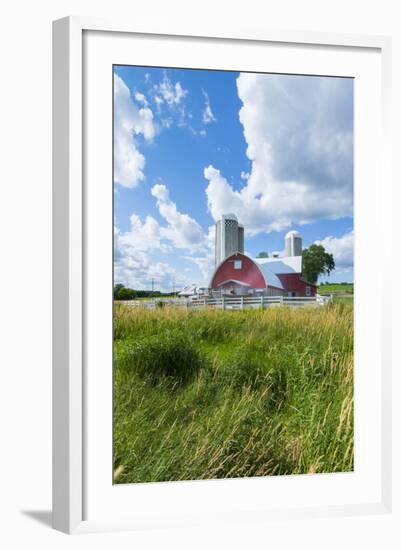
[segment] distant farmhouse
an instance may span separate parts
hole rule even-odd
[[[247,296],[251,295],[303,297],[315,296],[317,292],[317,286],[306,281],[302,276],[302,237],[298,231],[290,231],[285,237],[285,256],[280,256],[274,253],[272,257],[262,258],[252,258],[244,254],[244,227],[238,223],[237,217],[233,214],[225,214],[216,224],[215,257],[215,269],[209,285],[212,295],[219,296],[227,295],[238,296]]]

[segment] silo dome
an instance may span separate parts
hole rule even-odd
[[[292,230],[288,232],[285,237],[286,239],[291,237],[292,236],[301,237],[301,235],[298,231],[294,230]]]
[[[233,220],[238,221],[237,216],[233,213],[230,213],[222,215],[222,218],[225,219]]]

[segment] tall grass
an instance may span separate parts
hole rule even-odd
[[[353,311],[348,304],[340,303],[320,308],[273,308],[262,311],[231,311],[208,310],[194,312],[177,308],[164,308],[156,310],[136,309],[120,305],[115,308],[114,375],[114,459],[117,483],[349,471],[353,468]]]

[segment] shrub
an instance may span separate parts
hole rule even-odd
[[[190,340],[186,336],[174,331],[166,331],[165,333],[158,335],[151,336],[127,345],[123,354],[122,361],[127,367],[135,369],[138,374],[146,379],[153,384],[157,384],[161,382],[170,382],[174,385],[186,384],[194,378],[206,361],[199,351]]]

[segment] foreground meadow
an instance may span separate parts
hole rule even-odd
[[[154,310],[115,305],[114,334],[114,466],[116,483],[201,479],[349,471],[353,470],[353,311],[351,305],[340,303],[316,308],[271,308],[266,310],[228,311],[211,310],[189,311],[183,308],[162,308]]]

